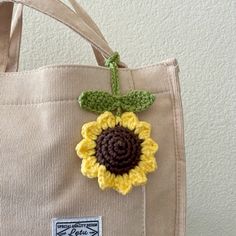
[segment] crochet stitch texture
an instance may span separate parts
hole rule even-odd
[[[82,93],[78,99],[81,108],[100,114],[96,121],[92,121],[84,124],[81,132],[83,139],[77,144],[76,149],[77,155],[82,159],[81,170],[82,174],[90,178],[98,178],[99,187],[103,190],[107,188],[112,188],[120,193],[124,195],[131,191],[132,187],[142,185],[147,182],[147,174],[156,170],[157,166],[155,155],[158,149],[158,144],[150,137],[151,133],[151,125],[144,121],[140,121],[134,112],[144,111],[154,102],[155,98],[150,92],[133,90],[128,92],[125,96],[120,94],[118,71],[119,54],[115,53],[113,56],[107,59],[106,64],[109,68],[111,72],[111,84],[112,94],[104,91],[87,91]],[[111,112],[116,111],[116,116]]]

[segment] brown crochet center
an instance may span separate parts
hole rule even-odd
[[[141,143],[144,141],[137,136],[132,130],[119,125],[117,125],[113,128],[108,128],[101,133],[97,138],[95,151],[96,150],[95,156],[96,156],[98,162],[106,167],[107,171],[108,170],[116,175],[121,175],[127,173],[132,169],[138,164],[140,160],[141,150]]]

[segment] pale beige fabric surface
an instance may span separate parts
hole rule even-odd
[[[85,178],[80,172],[81,161],[75,153],[75,146],[82,138],[80,132],[82,124],[96,119],[97,115],[82,110],[75,99],[85,90],[103,90],[110,91],[110,72],[107,68],[92,66],[48,66],[32,71],[5,73],[0,73],[0,164],[1,168],[0,177],[0,235],[30,236],[51,235],[51,219],[55,217],[70,217],[103,216],[103,236],[185,236],[185,167],[183,125],[183,118],[178,75],[179,69],[176,59],[168,59],[156,65],[135,69],[119,69],[121,85],[121,91],[124,93],[132,89],[147,90],[156,94],[156,100],[149,110],[138,114],[139,119],[152,123],[152,137],[159,143],[159,150],[156,156],[159,167],[157,171],[149,175],[147,186],[134,188],[132,192],[125,197],[112,190],[100,191],[96,181]]]

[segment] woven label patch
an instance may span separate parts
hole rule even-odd
[[[99,217],[95,217],[77,218],[53,218],[52,221],[52,236],[102,236],[102,219],[99,215]]]

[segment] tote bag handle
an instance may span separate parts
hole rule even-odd
[[[8,59],[7,64],[5,70],[7,72],[16,72],[18,71],[19,61],[20,52],[21,40],[22,31],[23,15],[23,5],[19,4],[16,9],[14,17],[11,24],[11,29],[9,43],[8,48],[9,46],[8,53]],[[1,25],[1,21],[0,23]]]
[[[10,36],[11,21],[12,15],[13,5],[6,4],[2,4],[2,6],[0,2],[0,72],[4,72],[5,71],[8,60],[8,52]]]
[[[15,12],[12,22],[11,34],[10,36],[8,56],[8,61],[6,69],[6,72],[14,72],[18,71],[20,48],[22,31],[23,17],[23,5],[19,4]],[[84,20],[85,23],[98,34],[101,38],[105,40],[105,39],[102,33],[96,24],[83,8],[80,6],[76,0],[68,0],[74,10],[78,15],[78,20]],[[97,62],[99,66],[105,66],[104,63],[104,58],[100,52],[94,47],[92,46],[93,51]],[[0,24],[5,24],[2,22],[0,22]],[[6,26],[9,27],[9,25]]]
[[[9,46],[8,57],[8,61],[6,69],[6,72],[14,72],[18,71],[19,59],[20,51],[21,37],[22,33],[23,5],[19,4],[16,9],[15,14],[12,21],[12,26],[10,39]],[[76,0],[68,0],[68,1],[72,6],[74,10],[78,15],[79,20],[83,19],[82,20],[100,36],[105,40],[105,39],[102,33],[96,24],[83,8],[80,6]],[[104,58],[100,52],[95,48],[92,46],[93,51],[97,62],[99,66],[105,66],[104,63]],[[4,22],[0,22],[0,24],[3,23]]]
[[[104,58],[107,58],[113,54],[113,52],[104,38],[101,33],[97,26],[84,10],[80,7],[78,3],[75,6],[75,1],[71,1],[76,9],[77,12],[81,15],[80,17],[62,2],[58,0],[49,0],[45,1],[35,0],[0,0],[1,7],[0,10],[0,22],[5,22],[5,27],[0,26],[0,52],[1,50],[0,59],[0,71],[4,71],[6,67],[7,62],[6,61],[8,54],[6,57],[6,48],[9,48],[9,41],[11,40],[6,40],[9,33],[9,22],[11,18],[12,10],[12,3],[20,3],[43,13],[63,23],[76,32],[89,42],[93,47],[95,51],[96,58],[99,57],[99,63],[104,65]],[[120,62],[119,65],[121,67],[127,67],[124,63]],[[103,63],[101,61],[103,57]]]

